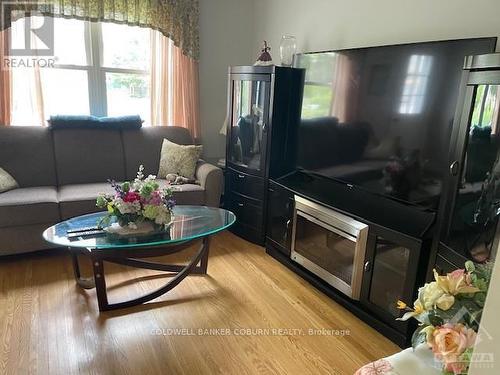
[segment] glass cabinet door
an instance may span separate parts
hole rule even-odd
[[[371,283],[368,297],[368,301],[382,310],[391,314],[395,318],[399,317],[400,311],[395,307],[398,300],[406,300],[408,280],[408,270],[410,263],[410,258],[411,252],[409,249],[377,236],[374,256],[371,264],[372,272]]]
[[[269,99],[270,82],[265,80],[247,79],[232,79],[232,102],[230,124],[230,140],[228,161],[234,165],[259,173],[264,167],[264,159],[266,144],[266,139]]]
[[[451,216],[448,220],[447,229],[443,241],[447,246],[466,258],[479,262],[494,260],[494,249],[497,243],[497,227],[500,211],[500,164],[499,160],[500,132],[499,114],[500,102],[500,85],[478,85],[475,92],[472,114],[465,142],[465,151],[460,178]]]

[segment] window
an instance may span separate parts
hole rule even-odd
[[[493,85],[479,85],[476,92],[476,96],[472,118],[472,126],[484,127],[488,126],[495,127],[498,120],[498,95],[500,92],[500,87]]]
[[[424,55],[412,55],[409,61],[406,78],[404,84],[399,110],[399,113],[404,114],[418,114],[422,112],[425,98],[427,85],[432,65],[432,56]]]
[[[97,23],[75,20],[55,18],[55,67],[37,69],[15,68],[12,73],[14,82],[12,96],[13,109],[12,118],[13,125],[28,125],[41,122],[35,117],[42,113],[45,118],[57,114],[90,114],[98,116],[109,116],[139,114],[146,123],[150,122],[149,72],[150,58],[150,31],[144,28],[108,23]],[[12,46],[22,42],[24,18],[13,23],[12,32]],[[27,111],[27,108],[40,108],[44,111]]]
[[[300,56],[299,66],[307,69],[306,72],[302,110],[302,118],[313,118],[331,115],[333,95],[334,95],[333,84],[334,76],[336,68],[337,54],[333,53],[326,53],[324,54],[310,54]]]

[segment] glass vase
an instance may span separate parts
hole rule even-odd
[[[288,67],[292,66],[294,56],[296,52],[297,46],[296,37],[289,35],[283,35],[280,44],[280,57],[282,66],[286,66]]]

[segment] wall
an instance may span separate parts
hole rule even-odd
[[[253,61],[252,45],[253,15],[253,2],[249,0],[200,0],[200,62],[199,66],[200,78],[200,115],[205,158],[216,158],[223,157],[225,153],[225,137],[218,133],[225,119],[227,103],[227,66],[232,65],[246,65]]]
[[[279,43],[282,34],[291,34],[298,38],[299,51],[314,51],[420,41],[486,36],[500,36],[500,0],[476,0],[472,2],[467,0],[376,0],[307,0],[255,0],[255,26],[254,49],[258,47],[263,39],[267,39],[272,47],[275,61],[279,62]]]

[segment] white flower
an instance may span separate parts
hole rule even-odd
[[[433,309],[438,308],[445,311],[449,309],[454,304],[455,300],[453,296],[448,294],[442,289],[438,283],[434,281],[430,283],[426,283],[423,287],[419,288],[418,298],[422,305],[424,310],[428,311]]]
[[[160,225],[164,225],[169,223],[171,219],[171,214],[169,210],[164,206],[158,206],[158,209],[157,214],[155,218],[155,223]]]
[[[141,206],[139,201],[129,202],[125,202],[120,198],[116,198],[113,203],[120,212],[122,214],[138,213],[141,209]]]

